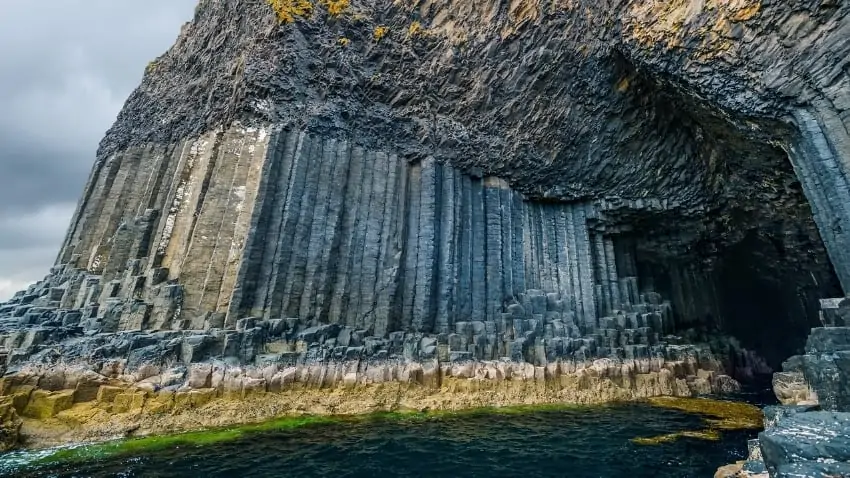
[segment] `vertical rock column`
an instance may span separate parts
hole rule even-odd
[[[813,216],[842,286],[845,291],[850,291],[850,173],[842,164],[841,154],[848,154],[850,147],[850,140],[841,147],[834,147],[815,116],[807,110],[799,109],[793,113],[799,129],[799,141],[791,146],[789,155],[797,175],[812,208]],[[843,162],[850,162],[846,157]],[[842,134],[847,135],[846,129]]]
[[[581,296],[582,306],[581,317],[583,317],[584,331],[594,330],[598,327],[596,301],[593,294],[595,289],[589,229],[587,225],[587,206],[583,204],[578,204],[573,207],[573,228],[576,239],[577,257],[576,262],[578,266],[579,286],[575,296]]]
[[[405,212],[406,164],[398,159],[397,155],[389,155],[379,152],[378,156],[382,161],[386,161],[387,175],[383,213],[381,217],[380,250],[377,267],[377,276],[375,286],[375,296],[374,311],[371,316],[365,317],[366,322],[373,322],[373,334],[384,337],[394,326],[393,321],[399,313],[397,296],[399,279],[401,251],[403,246],[404,223],[403,219]]]
[[[434,333],[449,333],[451,325],[455,322],[455,312],[454,308],[458,301],[454,300],[454,296],[457,292],[458,272],[459,261],[458,248],[460,241],[458,222],[461,210],[459,203],[461,196],[459,189],[460,182],[457,173],[454,168],[440,165],[439,170],[441,177],[439,195],[439,208],[440,226],[438,234],[437,261],[438,270],[436,276],[438,282],[436,302],[437,301]]]
[[[493,323],[502,310],[502,302],[506,295],[503,288],[504,284],[503,244],[502,225],[503,212],[501,202],[501,181],[496,178],[485,178],[483,182],[484,187],[485,235],[486,279],[486,320]]]
[[[431,157],[422,162],[420,179],[421,183],[419,205],[419,225],[416,237],[416,282],[414,290],[413,326],[415,330],[425,332],[432,332],[436,310],[435,298],[436,272],[437,247],[436,238],[439,234],[442,218],[438,210],[439,192],[438,182],[441,178],[438,174],[438,166]]]
[[[600,315],[607,316],[612,313],[612,299],[609,279],[608,263],[605,256],[605,251],[604,240],[602,234],[597,232],[591,235],[592,245],[592,252],[594,264],[594,276],[596,280],[595,288],[597,309]]]
[[[170,329],[233,328],[239,318],[251,316],[273,319],[297,317],[304,323],[336,323],[382,337],[397,330],[453,334],[458,323],[489,322],[488,330],[495,331],[509,304],[547,295],[548,307],[535,298],[535,313],[567,312],[584,331],[597,328],[597,299],[603,313],[629,301],[632,294],[617,273],[619,257],[612,238],[587,229],[593,211],[588,204],[546,204],[527,201],[498,177],[473,177],[429,158],[413,164],[386,152],[365,148],[345,138],[326,137],[284,127],[244,128],[237,124],[173,146],[151,146],[128,150],[97,166],[60,257],[76,257],[95,274],[68,284],[65,303],[81,303],[116,327]],[[475,345],[495,350],[500,344],[482,342]],[[94,234],[78,234],[89,226]],[[122,301],[139,302],[124,308]],[[97,308],[109,300],[109,308]]]

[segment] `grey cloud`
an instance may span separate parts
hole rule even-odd
[[[68,221],[74,211],[75,203],[60,203],[40,209],[33,213],[6,217],[0,220],[0,252],[10,252],[47,247],[55,249],[58,243],[63,239],[68,225]],[[0,270],[4,270],[2,261],[0,263]]]
[[[98,142],[111,124],[126,98],[140,80],[147,62],[164,52],[176,38],[181,24],[190,19],[196,0],[57,0],[49,2],[35,2],[31,0],[0,0],[0,167],[0,301],[12,293],[12,288],[44,276],[52,262],[93,161]]]

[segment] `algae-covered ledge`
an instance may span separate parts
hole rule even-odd
[[[721,372],[723,366],[714,360],[699,362],[695,356],[676,361],[651,360],[623,361],[604,359],[584,362],[560,361],[543,366],[505,361],[493,361],[452,363],[391,361],[326,363],[287,367],[278,365],[237,367],[218,363],[198,364],[160,371],[159,375],[138,379],[151,369],[110,378],[83,368],[56,366],[47,369],[22,371],[0,379],[0,409],[4,417],[4,446],[37,448],[84,441],[98,441],[121,437],[163,434],[238,424],[253,423],[287,416],[312,415],[321,416],[365,414],[384,411],[413,410],[452,411],[489,407],[550,404],[590,404],[641,399],[661,395],[687,397],[701,394],[737,391],[738,383]]]
[[[399,422],[411,425],[418,425],[428,421],[466,417],[485,417],[489,416],[584,411],[591,408],[624,406],[623,402],[606,405],[579,405],[564,403],[544,404],[475,407],[456,410],[419,410],[403,409],[344,415],[318,415],[306,414],[289,416],[237,426],[208,427],[197,431],[181,432],[59,447],[47,450],[27,460],[27,466],[34,467],[76,463],[142,453],[146,454],[183,447],[204,447],[249,438],[264,433],[279,432],[304,428],[339,425],[354,425],[362,423]],[[638,445],[655,445],[669,442],[682,438],[717,440],[724,431],[756,429],[761,427],[762,412],[757,407],[744,403],[702,398],[682,398],[664,397],[639,401],[642,404],[702,416],[706,429],[698,431],[683,431],[673,430],[667,435],[651,438],[636,437],[630,441]]]

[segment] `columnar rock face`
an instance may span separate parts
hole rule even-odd
[[[606,236],[631,235],[638,270],[626,274],[671,300],[678,324],[728,328],[752,348],[764,348],[775,365],[802,346],[807,329],[817,324],[818,299],[837,295],[850,276],[846,253],[848,125],[848,5],[810,1],[796,6],[747,0],[731,2],[647,1],[502,2],[357,0],[350,2],[282,2],[278,13],[267,2],[205,0],[170,51],[157,59],[101,144],[100,161],[148,147],[178,151],[219,127],[265,129],[278,158],[264,162],[263,182],[255,185],[244,171],[235,175],[235,186],[246,178],[245,216],[253,207],[272,208],[255,216],[257,231],[266,231],[262,249],[235,241],[251,253],[234,262],[247,273],[229,291],[232,268],[182,271],[192,247],[182,235],[160,265],[186,288],[186,320],[201,324],[200,313],[224,313],[230,325],[241,315],[313,313],[330,321],[352,299],[356,306],[345,314],[382,315],[379,328],[389,330],[409,323],[421,330],[439,330],[437,320],[449,321],[458,288],[448,289],[442,266],[464,275],[465,252],[492,277],[514,266],[547,277],[532,261],[503,255],[501,268],[492,266],[494,236],[473,244],[457,233],[446,247],[446,230],[462,226],[464,217],[447,212],[463,207],[463,185],[447,190],[445,177],[431,200],[427,165],[432,161],[447,176],[465,178],[503,183],[530,203],[583,205]],[[469,303],[478,315],[507,297],[470,276]],[[488,234],[495,223],[471,194],[468,233]],[[404,287],[420,287],[416,306],[436,307],[443,317],[413,319],[409,292]],[[393,251],[405,254],[398,258],[398,298],[378,289],[392,274]],[[423,220],[435,226],[413,241],[409,231],[377,230],[373,224],[414,228]],[[340,171],[351,174],[326,193],[310,182]],[[373,261],[353,279],[376,282],[351,288],[338,277]],[[593,299],[609,296],[596,270],[591,275]],[[380,245],[353,259],[347,251],[380,237]],[[411,266],[416,261],[434,260],[434,278]],[[317,206],[318,221],[301,217],[300,203]],[[277,220],[281,234],[295,234],[292,245],[275,246]],[[289,134],[297,134],[298,157],[288,158]],[[763,334],[769,326],[789,331],[780,341]],[[394,197],[409,200],[419,191],[421,201],[389,208]],[[569,248],[559,266],[581,267]],[[387,171],[387,184],[373,182],[373,168]],[[314,232],[340,216],[354,221]],[[390,170],[383,161],[407,164],[410,170]],[[555,293],[547,284],[535,285],[529,275],[527,287]],[[574,304],[589,302],[586,293],[568,298]],[[151,207],[165,217],[172,203]],[[323,245],[299,242],[322,234]],[[335,234],[350,234],[333,250]],[[591,285],[571,277],[566,287]],[[194,280],[208,281],[198,297]],[[333,203],[344,188],[342,210]],[[59,264],[72,262],[68,247]],[[511,270],[510,287],[520,284]]]
[[[236,329],[241,318],[269,321],[284,319],[310,326],[337,324],[365,336],[385,338],[396,332],[440,335],[439,343],[447,346],[459,333],[476,344],[452,345],[450,350],[486,360],[510,355],[510,341],[546,331],[541,347],[561,350],[559,340],[625,330],[635,332],[621,343],[615,336],[611,348],[643,343],[636,337],[673,331],[671,305],[639,285],[633,240],[604,227],[604,206],[593,202],[564,204],[528,201],[497,177],[474,177],[428,158],[411,163],[385,151],[371,151],[351,142],[280,127],[248,128],[236,126],[169,148],[134,149],[107,159],[95,169],[53,275],[30,296],[23,294],[2,309],[19,323],[38,325],[67,319],[71,309],[74,324],[87,333],[134,331]]]
[[[562,320],[587,332],[600,328],[599,320],[641,302],[633,242],[605,229],[598,203],[545,203],[528,201],[497,177],[475,177],[428,158],[411,163],[390,152],[369,150],[347,140],[323,138],[300,130],[272,126],[254,129],[235,126],[174,147],[133,150],[109,158],[96,168],[59,258],[72,277],[52,292],[63,307],[80,309],[88,305],[87,318],[117,317],[105,330],[233,328],[240,317],[299,317],[307,322],[337,323],[383,335],[396,330],[449,334],[458,322],[494,322],[527,306],[520,316]]]

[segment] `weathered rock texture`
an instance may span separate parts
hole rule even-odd
[[[343,140],[327,139],[291,129],[245,129],[236,127],[179,146],[169,153],[134,149],[110,159],[92,180],[60,257],[62,279],[50,292],[57,300],[47,301],[64,308],[87,309],[86,319],[98,317],[102,331],[233,328],[240,317],[282,318],[297,317],[309,322],[338,323],[382,336],[396,330],[448,334],[458,322],[494,322],[513,318],[562,323],[587,332],[609,327],[598,320],[620,311],[631,314],[632,329],[658,320],[657,332],[663,332],[662,318],[644,317],[640,326],[634,313],[669,312],[669,306],[641,295],[633,241],[619,239],[619,230],[607,231],[602,219],[607,203],[530,203],[497,177],[472,177],[428,158],[412,164],[384,151],[371,151]],[[651,299],[656,307],[637,307]],[[21,315],[26,304],[11,311]]]
[[[746,349],[757,350],[774,366],[801,349],[806,332],[817,323],[819,299],[850,288],[850,134],[850,4],[818,0],[791,4],[756,0],[704,1],[375,0],[274,2],[239,0],[202,0],[172,49],[152,63],[104,141],[52,274],[0,308],[3,345],[10,371],[40,364],[84,365],[103,376],[134,374],[144,366],[221,360],[231,365],[373,360],[451,363],[498,360],[541,367],[563,361],[585,364],[595,360],[676,362],[684,352],[743,376],[769,368]],[[677,377],[694,382],[694,371],[675,369]],[[709,345],[680,345],[679,334]]]

